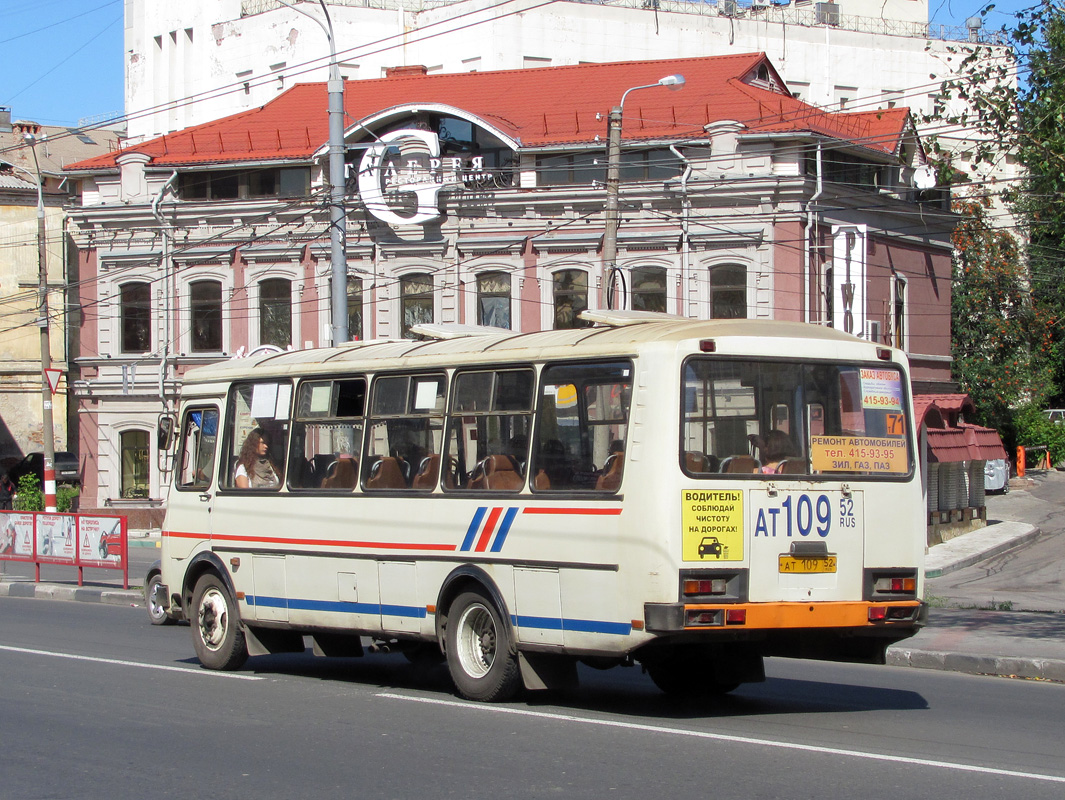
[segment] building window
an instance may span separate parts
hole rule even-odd
[[[893,345],[899,349],[905,349],[906,341],[906,299],[907,284],[905,279],[900,276],[896,276],[894,283],[893,316]]]
[[[190,285],[190,323],[191,351],[195,353],[210,352],[221,352],[223,348],[222,337],[222,287],[220,282],[209,280],[195,282]]]
[[[121,498],[132,498],[145,499],[149,497],[149,432],[140,430],[133,430],[120,433],[121,481]]]
[[[639,311],[667,312],[666,285],[666,269],[657,267],[645,267],[631,270],[631,285],[632,309]]]
[[[120,289],[121,317],[121,348],[123,353],[141,353],[151,350],[151,289],[149,283],[135,282],[122,285]]]
[[[259,307],[260,325],[259,338],[260,344],[270,344],[285,349],[291,344],[292,318],[291,281],[284,279],[268,279],[260,283],[260,300]]]
[[[433,281],[431,275],[427,273],[419,273],[401,277],[401,311],[402,327],[401,334],[402,338],[414,338],[411,328],[416,325],[433,322],[434,313]]]
[[[477,322],[481,325],[492,326],[509,329],[512,327],[511,320],[511,278],[509,274],[501,272],[490,272],[477,275]]]
[[[553,277],[554,329],[567,329],[589,327],[591,323],[580,319],[578,315],[588,307],[588,274],[582,270],[570,269],[556,272]]]
[[[738,265],[722,265],[710,269],[710,300],[711,318],[720,319],[747,318],[747,292],[745,267]]]
[[[217,200],[307,196],[310,190],[310,170],[306,167],[290,167],[252,170],[221,170],[185,173],[178,177],[178,196],[183,200]]]
[[[363,339],[363,283],[361,278],[349,275],[347,279],[348,336],[351,342]]]

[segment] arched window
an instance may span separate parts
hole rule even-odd
[[[286,279],[268,279],[260,282],[259,323],[259,343],[274,345],[285,349],[291,344],[292,324],[292,312],[291,281]]]
[[[567,329],[589,327],[591,323],[579,319],[578,315],[588,307],[588,277],[586,271],[575,269],[566,269],[553,274],[554,329]]]
[[[415,338],[410,329],[415,325],[433,322],[434,314],[433,279],[429,273],[418,273],[401,277],[401,317],[402,323],[401,334],[403,338]]]
[[[502,272],[486,272],[477,276],[477,324],[509,329],[512,327],[511,320],[511,278],[509,274]]]
[[[148,498],[150,493],[149,474],[150,455],[149,432],[140,430],[130,430],[120,433],[121,483],[121,498]]]
[[[221,352],[223,348],[222,327],[222,287],[220,282],[212,280],[204,280],[190,284],[190,329],[191,351],[195,353],[212,352]]]
[[[718,319],[747,318],[747,290],[746,267],[739,265],[729,264],[713,267],[710,271],[710,302],[711,318]]]
[[[632,310],[640,311],[667,312],[666,283],[666,269],[657,267],[644,267],[631,270],[631,304]]]
[[[151,327],[151,291],[150,284],[145,282],[131,282],[122,285],[120,289],[121,353],[142,353],[150,350],[152,346]]]
[[[363,283],[360,277],[349,275],[347,279],[347,295],[348,331],[349,341],[363,340]]]

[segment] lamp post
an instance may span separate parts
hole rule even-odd
[[[54,460],[54,439],[52,395],[47,373],[51,370],[47,274],[47,258],[45,212],[43,192],[43,180],[35,148],[36,142],[35,134],[27,132],[22,135],[25,142],[29,145],[35,165],[38,200],[37,209],[38,291],[39,317],[37,323],[40,328],[42,400],[42,415],[44,458],[43,468],[45,512],[57,511]]]
[[[345,197],[344,82],[340,75],[331,20],[324,0],[319,0],[326,22],[283,0],[278,0],[279,3],[315,21],[326,33],[331,55],[327,85],[328,97],[329,132],[330,229],[331,255],[331,321],[332,343],[336,347],[349,339],[348,324]]]
[[[619,219],[618,209],[619,205],[622,117],[625,100],[631,92],[639,90],[665,86],[672,90],[678,90],[684,86],[685,80],[683,75],[675,74],[663,77],[656,83],[631,87],[623,93],[620,103],[609,111],[608,122],[607,163],[605,218],[605,228],[603,246],[603,273],[607,280],[606,297],[608,310],[613,306],[612,286],[616,278],[617,270],[616,262]]]

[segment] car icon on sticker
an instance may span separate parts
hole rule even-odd
[[[699,558],[704,558],[711,554],[716,558],[720,558],[722,554],[722,545],[716,537],[709,536],[703,538],[700,543],[698,549]]]

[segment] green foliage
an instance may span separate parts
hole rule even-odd
[[[1030,404],[1016,410],[1014,416],[1015,444],[1028,447],[1047,446],[1051,456],[1051,463],[1056,464],[1065,459],[1065,425],[1052,422],[1043,414],[1040,407]]]
[[[34,474],[27,474],[20,477],[17,489],[17,496],[13,508],[18,511],[40,511],[44,510],[43,494],[39,480]]]
[[[1012,408],[1026,402],[1041,404],[1049,384],[1048,358],[1052,345],[1050,328],[1043,312],[1032,304],[1017,242],[1010,233],[992,228],[987,218],[989,200],[958,200],[953,208],[961,217],[953,236],[954,248],[952,303],[952,336],[953,376],[973,398],[981,423],[999,429],[1009,427]]]
[[[17,489],[17,496],[14,506],[14,510],[21,511],[44,511],[44,496],[39,478],[32,474],[26,474],[20,478]],[[56,498],[56,507],[58,512],[63,513],[71,511],[80,492],[76,486],[64,484],[57,487]]]

